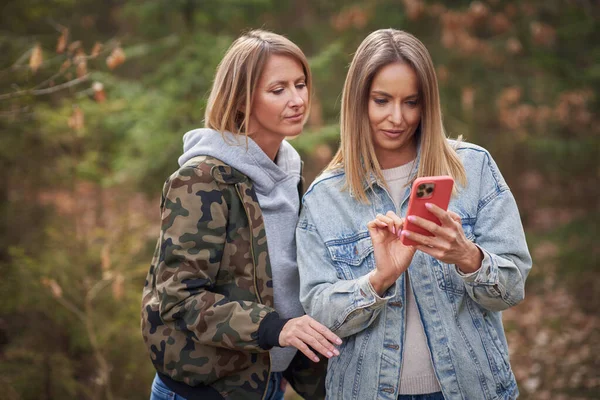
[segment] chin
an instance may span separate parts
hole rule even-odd
[[[303,129],[301,128],[298,129],[288,130],[282,132],[282,135],[286,137],[292,137],[297,136],[302,133]]]

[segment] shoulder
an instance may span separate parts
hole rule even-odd
[[[480,172],[485,168],[497,169],[497,167],[490,152],[483,147],[469,142],[452,140],[448,140],[448,142],[458,155],[465,168],[467,175],[471,172],[476,171]]]
[[[192,180],[199,183],[234,184],[247,181],[247,176],[243,174],[223,161],[211,156],[202,155],[194,157],[189,160],[175,172],[171,176],[168,181],[180,179],[187,180]]]
[[[329,191],[335,188],[338,190],[342,188],[345,178],[345,173],[342,167],[336,169],[326,170],[316,177],[307,190],[304,196],[305,200],[308,196],[309,197],[315,193]]]
[[[498,193],[508,189],[506,182],[502,175],[498,166],[489,151],[483,147],[472,143],[461,141],[450,141],[462,162],[467,176],[467,181],[472,183],[477,182],[483,187]]]
[[[483,158],[490,157],[489,151],[481,146],[471,143],[464,141],[459,141],[452,139],[448,139],[449,145],[463,158]]]

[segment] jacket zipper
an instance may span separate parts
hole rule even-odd
[[[253,282],[256,295],[259,301],[259,303],[263,304],[263,302],[259,292],[257,282],[256,271],[257,267],[255,263],[255,254],[253,244],[253,228],[251,219],[249,213],[243,200],[243,196],[240,192],[238,185],[235,185],[237,194],[241,201],[249,224],[251,242],[250,245],[250,249],[252,258],[252,262],[254,267],[253,272]]]
[[[263,302],[259,292],[257,283],[255,257],[253,244],[253,240],[249,239],[251,240],[250,246],[252,261],[254,267],[253,272],[253,281],[255,292],[260,304],[263,304]],[[250,238],[254,237],[253,236],[253,230],[251,218],[249,213],[243,200],[243,196],[240,192],[238,185],[235,185],[236,192],[241,202],[245,212],[248,221],[250,232]],[[267,371],[267,379],[265,387],[261,400],[265,400],[268,389],[270,383],[271,365],[272,363],[270,351],[267,352],[269,359]]]

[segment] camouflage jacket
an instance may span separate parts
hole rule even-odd
[[[272,278],[263,218],[252,183],[246,176],[219,160],[205,155],[190,160],[167,180],[163,189],[161,205],[161,231],[143,292],[141,325],[144,339],[156,371],[190,386],[209,385],[227,399],[262,399],[266,392],[270,370],[270,353],[258,345],[258,329],[261,321],[270,313],[274,312]],[[311,399],[324,397],[324,365],[312,363],[299,352],[284,375],[297,392]]]

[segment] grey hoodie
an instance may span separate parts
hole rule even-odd
[[[184,153],[178,160],[180,167],[193,157],[204,155],[215,157],[241,172],[252,180],[263,215],[268,243],[268,250],[272,268],[275,308],[281,318],[294,318],[304,314],[299,298],[299,276],[296,259],[295,230],[298,218],[299,206],[298,184],[301,177],[301,162],[299,154],[287,141],[283,140],[274,163],[250,137],[246,147],[246,137],[225,132],[227,143],[219,132],[209,129],[196,129],[186,133],[183,138],[184,144]],[[280,372],[288,367],[297,350],[292,347],[283,348],[275,347],[270,350],[273,372]]]

